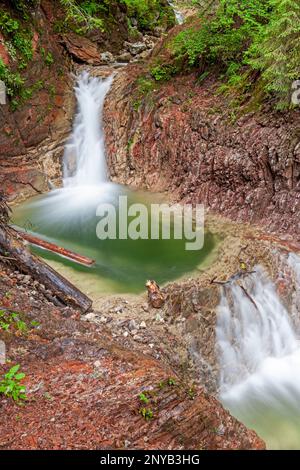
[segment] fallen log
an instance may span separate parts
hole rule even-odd
[[[39,258],[30,252],[26,247],[18,232],[12,228],[0,226],[0,247],[2,254],[7,255],[13,259],[9,262],[14,265],[17,269],[30,275],[36,280],[42,284],[53,293],[53,297],[63,304],[77,308],[84,313],[91,309],[92,305],[92,301],[83,293],[67,280]]]
[[[87,266],[92,266],[95,262],[95,260],[76,253],[74,252],[58,246],[54,244],[41,239],[26,232],[24,232],[18,229],[17,231],[20,236],[31,244],[41,248],[59,255],[60,256],[67,258],[77,263]]]

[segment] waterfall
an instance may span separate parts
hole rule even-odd
[[[65,149],[64,158],[64,187],[74,187],[99,185],[107,180],[107,173],[105,155],[105,141],[102,123],[102,115],[105,97],[112,83],[112,77],[104,79],[89,76],[88,72],[83,72],[79,77],[75,88],[78,110],[74,120],[73,131]]]
[[[180,25],[184,23],[184,16],[181,12],[181,11],[177,9],[172,0],[168,2],[172,8],[174,12],[177,23]]]
[[[281,302],[272,283],[261,268],[257,266],[255,274],[242,281],[242,289],[237,283],[224,288],[219,306],[216,332],[217,346],[220,368],[220,393],[222,402],[238,418],[249,426],[254,427],[268,442],[271,447],[300,447],[300,346],[288,312]],[[288,261],[288,265],[300,267],[300,259],[293,254]]]

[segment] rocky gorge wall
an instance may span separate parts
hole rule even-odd
[[[140,77],[145,76],[145,69],[137,66],[130,66],[116,77],[107,102],[105,117],[107,141],[107,150],[112,179],[118,181],[156,191],[168,191],[176,201],[204,203],[208,209],[236,220],[264,224],[272,230],[299,235],[300,188],[299,184],[300,168],[300,110],[282,113],[266,110],[244,113],[236,119],[226,99],[217,93],[218,83],[210,78],[200,84],[195,73],[174,77],[165,83],[156,83],[150,93],[141,94],[139,89]]]
[[[60,184],[62,173],[62,157],[65,142],[70,132],[75,108],[74,91],[74,74],[80,66],[112,66],[120,62],[137,61],[147,56],[162,32],[173,24],[172,11],[165,0],[161,0],[159,4],[162,11],[166,12],[158,27],[154,22],[152,30],[140,32],[135,18],[129,18],[125,3],[114,1],[107,2],[103,22],[104,30],[96,29],[80,34],[74,25],[66,27],[66,13],[58,2],[50,0],[41,0],[30,4],[23,13],[13,6],[13,2],[5,1],[0,5],[0,20],[4,22],[0,27],[0,58],[2,70],[8,69],[12,80],[16,80],[19,74],[24,82],[14,95],[7,98],[6,104],[0,105],[0,187],[8,195],[10,200],[18,201],[41,192],[47,191],[52,184]],[[15,28],[21,39],[30,37],[31,44],[26,46],[26,52],[31,58],[25,62],[24,57],[15,49],[16,39],[16,32],[8,32],[11,24]]]
[[[33,57],[23,74],[26,80],[23,87],[24,99],[17,96],[12,100],[7,99],[6,104],[0,105],[0,186],[11,199],[17,197],[21,199],[38,192],[46,191],[48,187],[48,178],[57,178],[60,166],[59,159],[62,150],[61,143],[66,137],[70,127],[70,117],[74,108],[69,72],[71,68],[70,62],[58,40],[49,27],[49,11],[41,6],[35,12],[34,22],[30,20],[30,25],[32,29],[32,43]],[[1,41],[0,56],[6,66],[11,67],[16,70],[19,64],[10,56],[7,43],[1,34]],[[49,59],[47,64],[47,55]]]

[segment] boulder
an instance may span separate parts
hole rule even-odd
[[[69,33],[63,36],[63,44],[69,53],[76,61],[86,63],[92,65],[101,65],[102,63],[98,49],[96,44],[84,37],[78,35],[74,33]]]
[[[145,43],[143,42],[130,43],[125,41],[124,44],[125,48],[134,56],[135,56],[141,53],[147,49],[147,47]]]
[[[108,51],[105,52],[101,53],[100,56],[101,63],[106,65],[111,64],[116,61],[115,60],[114,55]]]

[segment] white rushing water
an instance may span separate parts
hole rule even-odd
[[[217,331],[217,347],[220,363],[220,393],[223,404],[239,419],[250,427],[255,429],[266,440],[269,448],[300,448],[300,345],[286,309],[281,303],[274,286],[259,266],[254,274],[241,281],[244,291],[237,283],[226,287],[223,292],[218,312]],[[300,274],[300,259],[295,255],[289,255],[288,264],[294,270],[299,270],[294,274]]]
[[[107,181],[107,172],[105,154],[105,140],[102,123],[102,114],[105,97],[112,83],[112,77],[105,79],[90,76],[87,72],[83,72],[79,77],[75,88],[75,92],[78,106],[78,111],[74,120],[73,131],[65,149],[64,160],[64,186],[67,187],[91,186],[100,184]]]
[[[110,88],[113,77],[105,78],[92,77],[86,70],[78,77],[74,88],[77,102],[77,110],[74,120],[72,133],[66,145],[63,162],[63,187],[54,190],[29,202],[26,207],[33,212],[40,225],[44,227],[56,226],[58,231],[70,226],[79,232],[85,231],[89,221],[95,219],[96,209],[101,202],[113,203],[117,200],[118,194],[122,189],[119,185],[109,182],[106,164],[105,143],[102,116],[105,97]],[[39,234],[38,226],[35,233]]]
[[[176,7],[172,1],[167,2],[169,3],[169,4],[172,8],[174,12],[177,23],[180,25],[184,23],[184,16],[182,12],[178,9]]]

